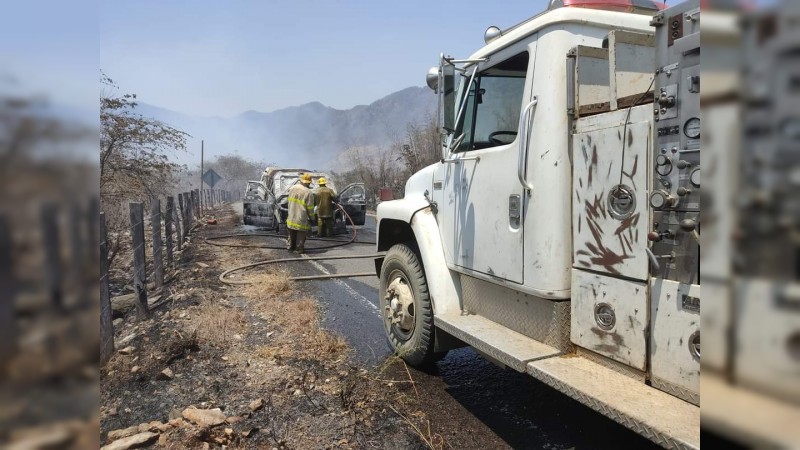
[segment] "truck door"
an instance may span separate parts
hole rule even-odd
[[[338,194],[339,202],[353,221],[354,225],[364,225],[366,216],[366,191],[363,183],[355,183],[347,186]]]
[[[456,270],[463,269],[465,273],[482,274],[519,283],[523,283],[523,188],[517,176],[519,137],[518,131],[522,106],[528,103],[525,93],[530,91],[530,82],[526,84],[529,62],[533,60],[532,54],[523,46],[515,46],[492,55],[491,60],[480,64],[471,84],[467,86],[470,70],[461,91],[465,99],[462,103],[463,112],[456,124],[455,145],[435,176],[433,188],[442,212],[438,215],[442,237],[448,257]]]

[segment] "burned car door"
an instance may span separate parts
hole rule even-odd
[[[243,221],[245,225],[253,225],[270,229],[274,227],[273,211],[274,205],[274,198],[272,195],[261,182],[254,181],[250,181],[247,186],[245,196],[243,200]]]
[[[339,193],[339,203],[351,218],[355,225],[364,225],[366,218],[366,191],[363,183],[355,183],[347,186]]]

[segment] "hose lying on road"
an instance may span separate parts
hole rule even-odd
[[[383,252],[373,254],[338,256],[318,256],[274,259],[261,261],[234,267],[223,272],[218,278],[222,283],[232,285],[243,285],[252,284],[252,281],[242,280],[230,280],[225,278],[232,273],[264,265],[289,262],[302,261],[378,258],[384,256]],[[247,248],[286,249],[285,245],[248,244],[226,243],[215,242],[216,240],[232,238],[249,237],[254,236],[280,238],[285,239],[287,236],[276,233],[236,233],[207,237],[204,241],[210,245],[230,247]],[[310,240],[330,242],[336,243],[308,249],[313,251],[330,249],[352,244],[376,244],[372,242],[357,242],[357,230],[351,216],[337,203],[338,208],[344,213],[350,223],[353,232],[351,238],[346,241],[338,239],[310,238]],[[375,276],[375,272],[365,272],[361,273],[327,274],[308,276],[298,276],[288,278],[294,281],[304,281],[326,279]]]
[[[223,283],[231,285],[243,285],[252,284],[252,281],[244,280],[229,280],[225,277],[234,272],[247,269],[258,266],[278,263],[300,261],[334,260],[339,259],[351,259],[374,258],[380,257],[386,255],[383,253],[375,253],[377,254],[337,256],[302,257],[294,258],[285,258],[261,261],[235,267],[224,272],[219,276],[219,280]],[[375,272],[364,272],[362,273],[328,274],[319,275],[290,277],[289,279],[295,281],[304,281],[325,279],[363,277],[375,277]]]

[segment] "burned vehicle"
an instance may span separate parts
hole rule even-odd
[[[346,233],[346,225],[349,221],[342,210],[347,214],[355,225],[364,225],[366,218],[366,193],[363,183],[356,183],[348,185],[341,192],[337,189],[335,181],[329,174],[306,169],[284,168],[266,168],[259,181],[250,181],[247,186],[243,208],[245,224],[282,232],[285,230],[286,218],[288,214],[288,191],[294,184],[299,183],[300,175],[308,172],[312,177],[311,190],[316,189],[318,185],[318,180],[323,177],[327,179],[327,186],[338,193],[338,201],[341,207],[336,209],[334,220],[334,233]]]

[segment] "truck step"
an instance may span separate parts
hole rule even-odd
[[[572,398],[666,448],[683,449],[700,449],[700,408],[580,356],[565,355],[531,362],[527,366],[527,372],[537,379],[566,394]]]
[[[435,323],[437,327],[468,344],[477,350],[520,372],[525,372],[529,362],[562,354],[558,349],[542,343],[478,315],[444,315],[435,317]]]

